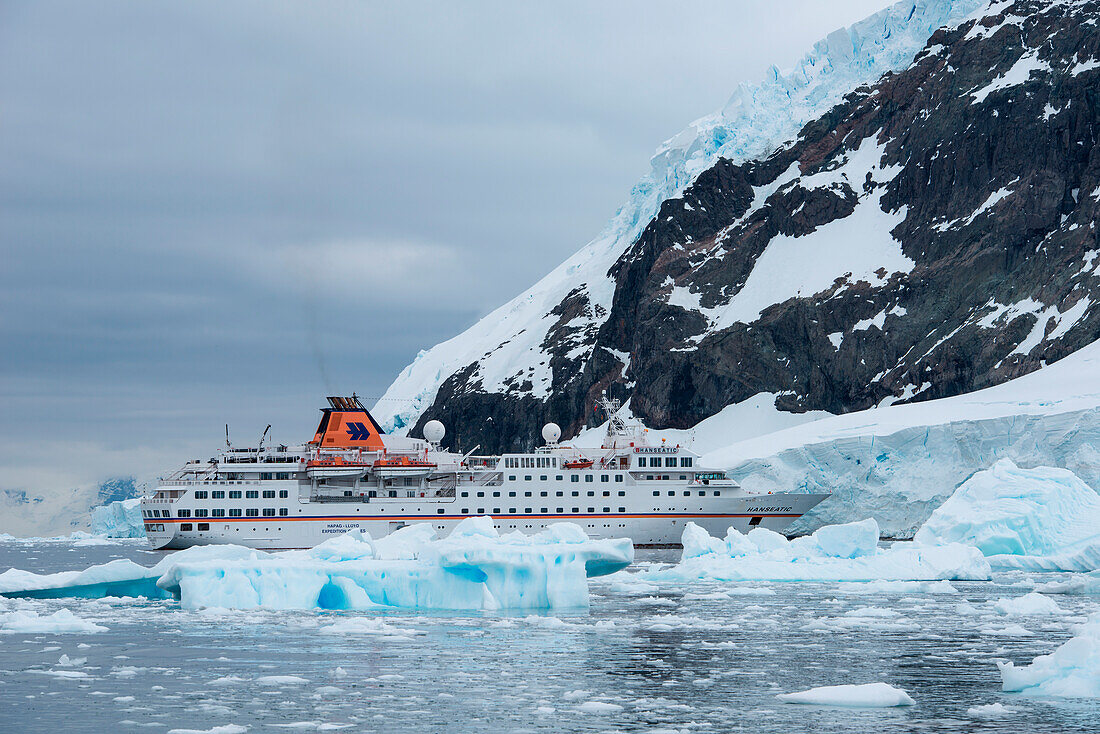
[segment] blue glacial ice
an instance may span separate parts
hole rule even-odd
[[[960,486],[930,517],[916,533],[915,541],[928,544],[963,543],[977,548],[986,555],[992,567],[1031,570],[1091,571],[1100,568],[1100,495],[1070,470],[1050,467],[1022,468],[1004,458],[987,470],[978,472]]]
[[[1093,614],[1086,623],[1078,627],[1076,636],[1064,643],[1052,653],[1036,657],[1028,666],[1017,666],[1010,662],[998,662],[1004,691],[1019,692],[1040,696],[1100,698],[1100,614]]]
[[[113,538],[145,538],[144,524],[140,507],[140,498],[131,498],[110,502],[92,509],[91,520],[91,534]]]
[[[757,528],[744,535],[731,527],[724,539],[715,538],[691,522],[682,535],[683,552],[680,563],[673,567],[648,569],[637,575],[647,581],[676,581],[707,580],[730,581],[753,580],[796,581],[927,581],[948,579],[985,580],[990,579],[990,566],[980,551],[971,546],[955,543],[932,545],[904,542],[878,547],[879,529],[874,519],[823,527],[811,535],[790,540],[770,530]]]
[[[184,607],[339,609],[367,609],[384,607],[442,609],[541,609],[587,607],[589,599],[587,578],[621,571],[633,561],[633,546],[629,539],[591,540],[577,524],[560,523],[530,537],[517,532],[500,536],[487,516],[463,520],[447,538],[439,539],[430,523],[408,526],[378,540],[359,530],[335,537],[309,550],[268,553],[230,545],[197,547],[174,553],[150,569],[124,560],[85,569],[42,576],[14,569],[0,575],[0,595],[46,597],[76,596],[91,597],[114,596],[176,597]]]

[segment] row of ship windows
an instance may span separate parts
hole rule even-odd
[[[655,468],[662,467],[662,457],[648,457],[648,467]],[[677,467],[677,457],[664,457],[663,466],[667,468],[673,468]],[[679,468],[685,468],[692,467],[693,461],[691,457],[679,457]],[[647,467],[647,457],[639,456],[637,466],[641,468]]]
[[[194,499],[222,499],[226,498],[226,490],[196,490],[194,493]],[[245,498],[256,499],[260,497],[260,490],[244,490]],[[228,499],[240,499],[242,496],[242,490],[228,490]],[[276,497],[276,490],[262,490],[262,497],[266,499],[271,499]],[[278,498],[288,498],[289,494],[288,490],[278,490]]]
[[[194,525],[190,523],[183,523],[179,528],[181,532],[190,532],[194,529],[200,532],[209,531],[209,523],[198,523]],[[163,524],[147,524],[146,529],[151,532],[164,532],[165,528]],[[594,524],[588,524],[589,529],[598,526]],[[501,529],[505,525],[495,525],[496,529]],[[515,529],[518,526],[514,524],[507,527]],[[607,528],[613,525],[604,523],[603,527]],[[619,529],[627,526],[624,524],[618,524]],[[532,528],[533,526],[529,524],[523,527]],[[440,525],[439,529],[445,529],[445,526]],[[540,525],[541,528],[546,525]]]
[[[256,517],[261,516],[261,510],[257,508],[249,508],[243,510],[239,508],[232,508],[228,509],[195,509],[193,517]],[[288,508],[262,508],[263,517],[288,516]],[[155,509],[143,511],[145,518],[171,517],[171,511]],[[188,509],[180,509],[177,513],[178,518],[187,518],[192,517],[192,511]]]
[[[688,497],[692,496],[692,490],[683,490],[683,496]],[[485,497],[486,493],[482,490],[475,493],[475,497]],[[697,490],[697,496],[706,496],[707,490]],[[469,492],[463,490],[459,495],[464,498],[470,496]],[[676,496],[676,490],[667,490],[667,496]],[[554,496],[561,497],[566,496],[563,491],[556,491]],[[712,490],[713,496],[721,496],[721,490]],[[491,493],[492,497],[500,497],[502,492],[496,491]],[[541,491],[538,496],[545,497],[550,496],[547,491]],[[507,493],[509,497],[516,497],[518,492],[512,491]],[[661,490],[653,490],[653,496],[661,496]],[[580,496],[580,491],[572,491],[571,496],[576,497]],[[617,495],[621,497],[627,496],[625,491],[618,491]],[[611,496],[610,491],[603,491],[602,496],[607,497]],[[533,493],[529,491],[523,493],[525,497],[532,497]],[[591,497],[595,496],[595,491],[587,491],[587,496]]]
[[[225,479],[229,481],[210,480],[206,480],[207,483],[216,484],[227,484],[255,483],[255,481],[241,481],[244,477],[244,473],[226,473]],[[287,480],[291,479],[291,472],[262,472],[258,475],[260,480]]]
[[[551,514],[549,508],[544,507],[539,509],[539,514]],[[559,507],[554,510],[554,514],[565,514],[566,510],[562,507]],[[506,514],[518,514],[519,512],[517,508],[509,508]],[[523,508],[523,514],[534,514],[533,508]],[[477,508],[475,514],[480,515],[484,515],[486,511],[484,508]],[[501,508],[493,508],[491,514],[498,515],[502,512]],[[469,508],[461,508],[460,514],[465,515],[469,515]],[[587,513],[595,513],[598,509],[594,507],[587,507]],[[612,511],[610,507],[602,507],[602,513],[611,513]],[[581,512],[581,508],[577,507],[573,507],[570,514]],[[625,507],[618,507],[617,512],[622,513],[628,512]],[[442,515],[444,511],[441,509],[436,512]]]
[[[584,474],[584,482],[594,482],[595,475],[591,474]],[[580,482],[581,474],[573,474],[569,477],[571,482]],[[604,483],[610,482],[610,475],[606,474],[600,474],[600,481]],[[623,482],[623,474],[614,474],[614,482]],[[523,481],[533,481],[533,475],[524,475]],[[555,476],[555,481],[564,481],[564,476],[559,474]],[[508,481],[517,481],[517,475],[508,475]],[[539,481],[548,481],[548,475],[540,475]],[[681,478],[686,479],[686,476]]]

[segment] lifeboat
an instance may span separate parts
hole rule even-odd
[[[309,460],[306,464],[307,476],[317,479],[360,476],[366,472],[370,465],[364,462],[350,461],[341,457],[326,457]]]
[[[376,460],[372,467],[374,474],[381,478],[407,477],[424,476],[432,473],[438,466],[434,463],[405,456],[394,457]]]
[[[568,461],[563,464],[564,468],[569,469],[587,469],[592,467],[594,462],[592,460],[584,459],[578,459],[576,460]]]

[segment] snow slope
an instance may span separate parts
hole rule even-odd
[[[875,516],[887,536],[909,537],[966,478],[1005,457],[1023,466],[1055,466],[1069,469],[1095,490],[1100,488],[1100,343],[1095,343],[1051,365],[1001,385],[945,399],[885,407],[825,418],[731,444],[703,455],[703,464],[727,468],[746,488],[765,491],[774,490],[831,491],[833,495],[790,529],[801,533],[824,523],[844,522],[854,517]],[[718,440],[712,436],[705,440],[713,445]]]
[[[573,289],[582,288],[588,299],[587,309],[568,324],[568,336],[581,356],[592,353],[590,337],[606,317],[616,285],[607,270],[630,246],[666,200],[676,196],[720,158],[741,161],[767,154],[779,145],[794,138],[803,125],[831,108],[856,86],[877,80],[884,72],[905,68],[937,27],[956,24],[985,3],[979,0],[905,0],[820,40],[792,70],[783,73],[773,66],[766,79],[756,84],[742,84],[720,111],[698,120],[664,143],[652,158],[650,172],[634,186],[628,199],[599,236],[524,293],[488,315],[466,332],[421,353],[399,375],[372,411],[387,430],[405,433],[434,400],[441,384],[456,372],[476,362],[476,381],[488,392],[513,391],[505,382],[517,374],[530,381],[529,393],[539,399],[547,398],[553,377],[543,342],[558,318],[551,313]],[[908,266],[903,256],[891,251],[899,269]]]

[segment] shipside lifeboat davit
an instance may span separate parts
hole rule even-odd
[[[307,475],[313,479],[318,479],[361,476],[371,467],[369,463],[348,460],[342,457],[334,456],[314,459],[307,462],[306,467]]]
[[[434,463],[405,456],[379,459],[375,461],[372,468],[374,474],[381,478],[407,477],[424,476],[431,474],[438,466]]]

